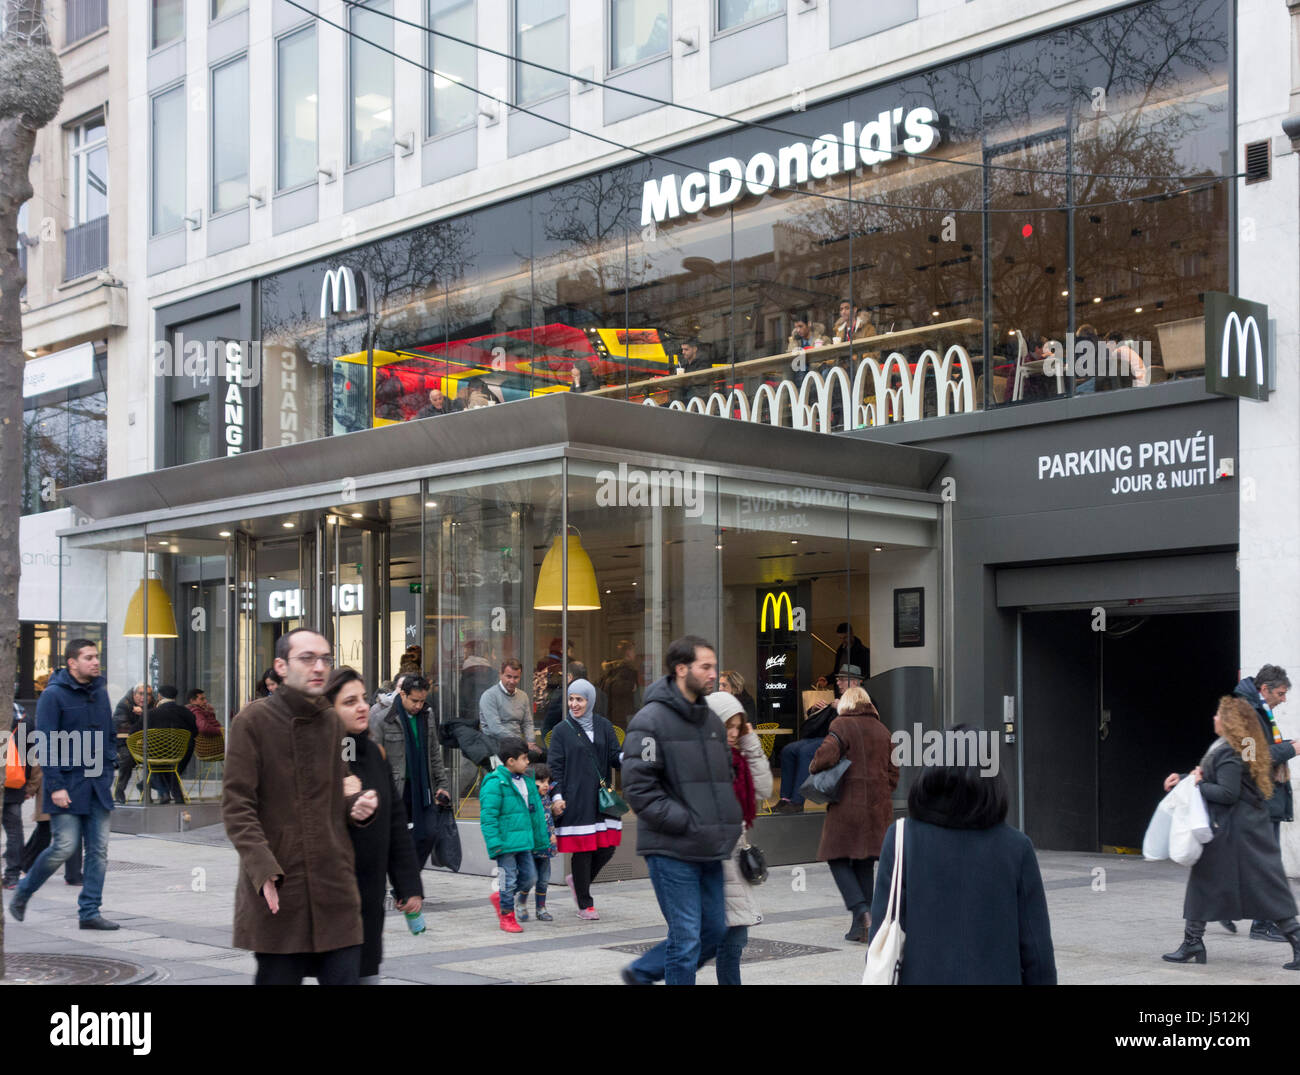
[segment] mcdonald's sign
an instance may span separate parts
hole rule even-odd
[[[357,312],[359,308],[355,275],[350,267],[344,265],[326,272],[322,282],[320,300],[320,317],[325,320],[331,312],[336,313],[351,314]]]
[[[1206,390],[1214,393],[1267,402],[1273,386],[1273,372],[1269,347],[1268,306],[1221,293],[1207,292],[1205,296],[1205,358]]]
[[[769,591],[763,595],[760,617],[760,631],[766,633],[769,629],[769,609],[772,615],[772,629],[794,631],[794,614],[790,593],[786,591]],[[782,628],[781,617],[782,606],[785,611],[785,626]]]

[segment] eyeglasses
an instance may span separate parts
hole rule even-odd
[[[298,654],[290,659],[307,668],[311,668],[323,663],[325,668],[332,668],[334,663],[334,658],[330,655]]]

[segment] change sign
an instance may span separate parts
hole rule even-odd
[[[1267,402],[1272,386],[1273,372],[1269,347],[1268,306],[1223,293],[1207,292],[1205,296],[1205,363],[1207,392]]]

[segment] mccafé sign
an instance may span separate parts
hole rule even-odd
[[[644,183],[641,221],[642,227],[730,205],[746,193],[760,197],[776,188],[789,188],[854,170],[858,165],[875,166],[902,154],[924,154],[939,143],[938,115],[928,107],[905,110],[900,107],[884,111],[860,128],[855,120],[845,123],[840,134],[825,133],[811,142],[799,142],[779,148],[775,154],[760,151],[744,162],[731,156],[710,162],[706,171],[691,172],[683,177],[673,174]]]

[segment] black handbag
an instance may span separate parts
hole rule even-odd
[[[630,811],[630,807],[622,797],[606,784],[592,745],[579,725],[569,719],[576,736],[587,752],[596,771],[599,783],[598,802],[598,812],[605,816],[620,817]]]
[[[807,800],[820,804],[837,803],[840,797],[842,780],[851,763],[846,754],[837,763],[829,769],[810,775],[800,788],[800,794]],[[833,736],[840,745],[842,752],[846,752],[847,748],[842,739],[834,731],[827,734]]]
[[[746,841],[740,850],[738,861],[740,871],[745,880],[752,885],[758,885],[764,883],[768,876],[768,866],[764,855],[760,848],[751,844]]]
[[[436,804],[431,808],[432,817],[431,821],[433,839],[430,854],[430,865],[449,869],[453,872],[458,872],[462,863],[462,850],[453,807]]]

